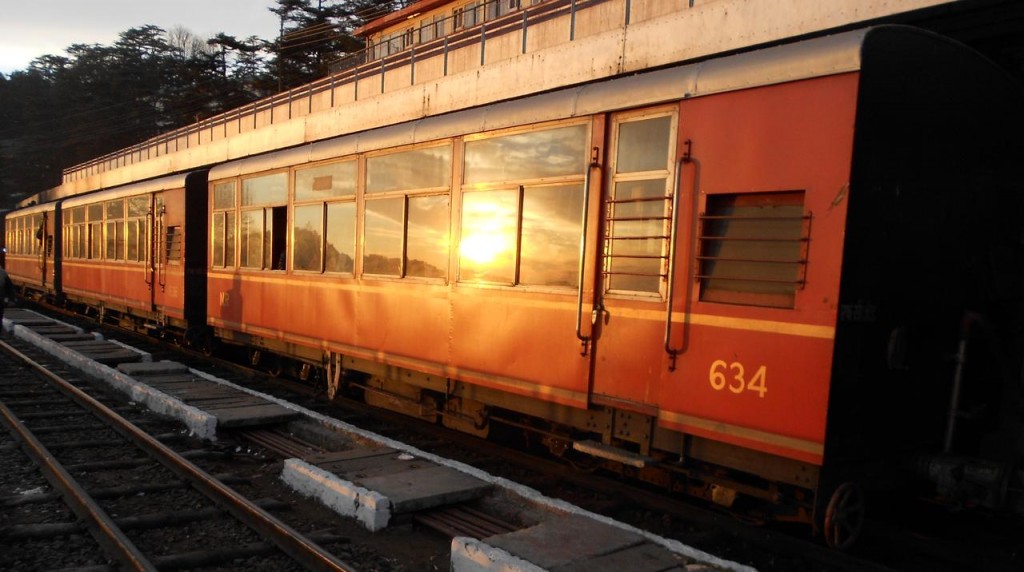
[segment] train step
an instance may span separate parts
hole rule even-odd
[[[656,460],[650,457],[598,442],[590,440],[584,441],[577,441],[573,443],[573,450],[596,457],[621,463],[625,465],[640,468],[644,468],[658,463]]]

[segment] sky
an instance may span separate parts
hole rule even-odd
[[[242,39],[252,36],[268,39],[276,38],[279,30],[279,19],[267,9],[277,4],[272,0],[45,0],[38,2],[23,0],[4,0],[0,17],[0,73],[6,74],[27,68],[32,60],[43,55],[64,55],[67,47],[74,44],[89,44],[112,45],[123,31],[151,24],[169,30],[182,27],[202,38],[208,38],[220,32]]]

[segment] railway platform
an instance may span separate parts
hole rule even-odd
[[[417,512],[473,501],[514,506],[513,512],[530,515],[522,522],[496,534],[454,537],[451,544],[451,571],[456,572],[611,572],[626,569],[638,572],[729,570],[744,571],[752,569],[544,496],[532,489],[460,463],[445,459],[290,403],[170,361],[154,362],[148,354],[22,308],[9,310],[3,321],[4,334],[15,336],[104,381],[158,413],[179,419],[199,437],[216,439],[218,430],[282,427],[285,432],[316,433],[329,441],[322,450],[297,451],[282,463],[281,479],[294,489],[375,532],[408,523]]]

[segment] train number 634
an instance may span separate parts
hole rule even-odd
[[[767,369],[765,365],[760,366],[749,380],[746,377],[746,368],[739,362],[728,363],[722,360],[715,360],[711,365],[709,372],[709,380],[712,388],[719,391],[726,389],[735,394],[740,394],[746,391],[756,392],[762,399],[767,391],[766,379]]]

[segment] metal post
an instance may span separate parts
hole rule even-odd
[[[521,53],[525,54],[527,50],[527,31],[528,27],[527,22],[527,10],[523,9],[522,28],[522,40]]]
[[[444,54],[443,65],[443,76],[447,77],[448,73],[448,66],[449,44],[449,37],[446,33],[444,40],[444,46],[443,50]]]
[[[482,23],[481,26],[480,51],[480,64],[481,66],[485,65],[485,56],[486,34],[486,23]]]
[[[576,4],[576,0],[572,0],[570,10],[570,41],[574,40],[575,33],[576,13],[577,8]]]

